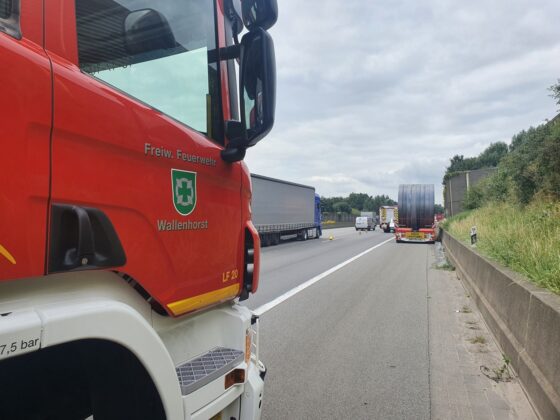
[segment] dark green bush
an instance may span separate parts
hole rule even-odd
[[[497,170],[490,176],[471,188],[466,194],[464,205],[466,209],[476,209],[489,202],[508,202],[512,204],[526,205],[537,197],[545,197],[550,200],[560,200],[560,116],[552,121],[534,128],[532,127],[513,136],[509,150],[504,154],[503,143],[494,143],[477,157],[465,159],[461,156],[455,156],[451,161],[446,177],[452,175],[449,169],[462,167],[465,162],[474,169],[483,164],[497,162]]]

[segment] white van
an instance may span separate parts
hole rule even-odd
[[[360,217],[356,217],[355,224],[355,229],[358,230],[375,230],[375,226],[373,222],[373,218],[368,216],[358,216]]]

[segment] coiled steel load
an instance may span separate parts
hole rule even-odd
[[[400,227],[408,227],[417,230],[421,228],[431,228],[434,222],[434,211],[435,197],[433,184],[404,184],[399,185],[398,196],[398,223]]]

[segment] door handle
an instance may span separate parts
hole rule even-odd
[[[107,215],[99,209],[65,204],[53,204],[51,208],[51,221],[48,269],[48,273],[116,267],[126,264],[126,255],[115,229]]]

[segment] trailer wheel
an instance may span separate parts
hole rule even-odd
[[[302,240],[305,241],[308,239],[308,232],[306,228],[304,231],[303,229],[302,236]]]
[[[281,240],[280,235],[280,233],[277,233],[273,234],[273,245],[277,245],[279,244]]]

